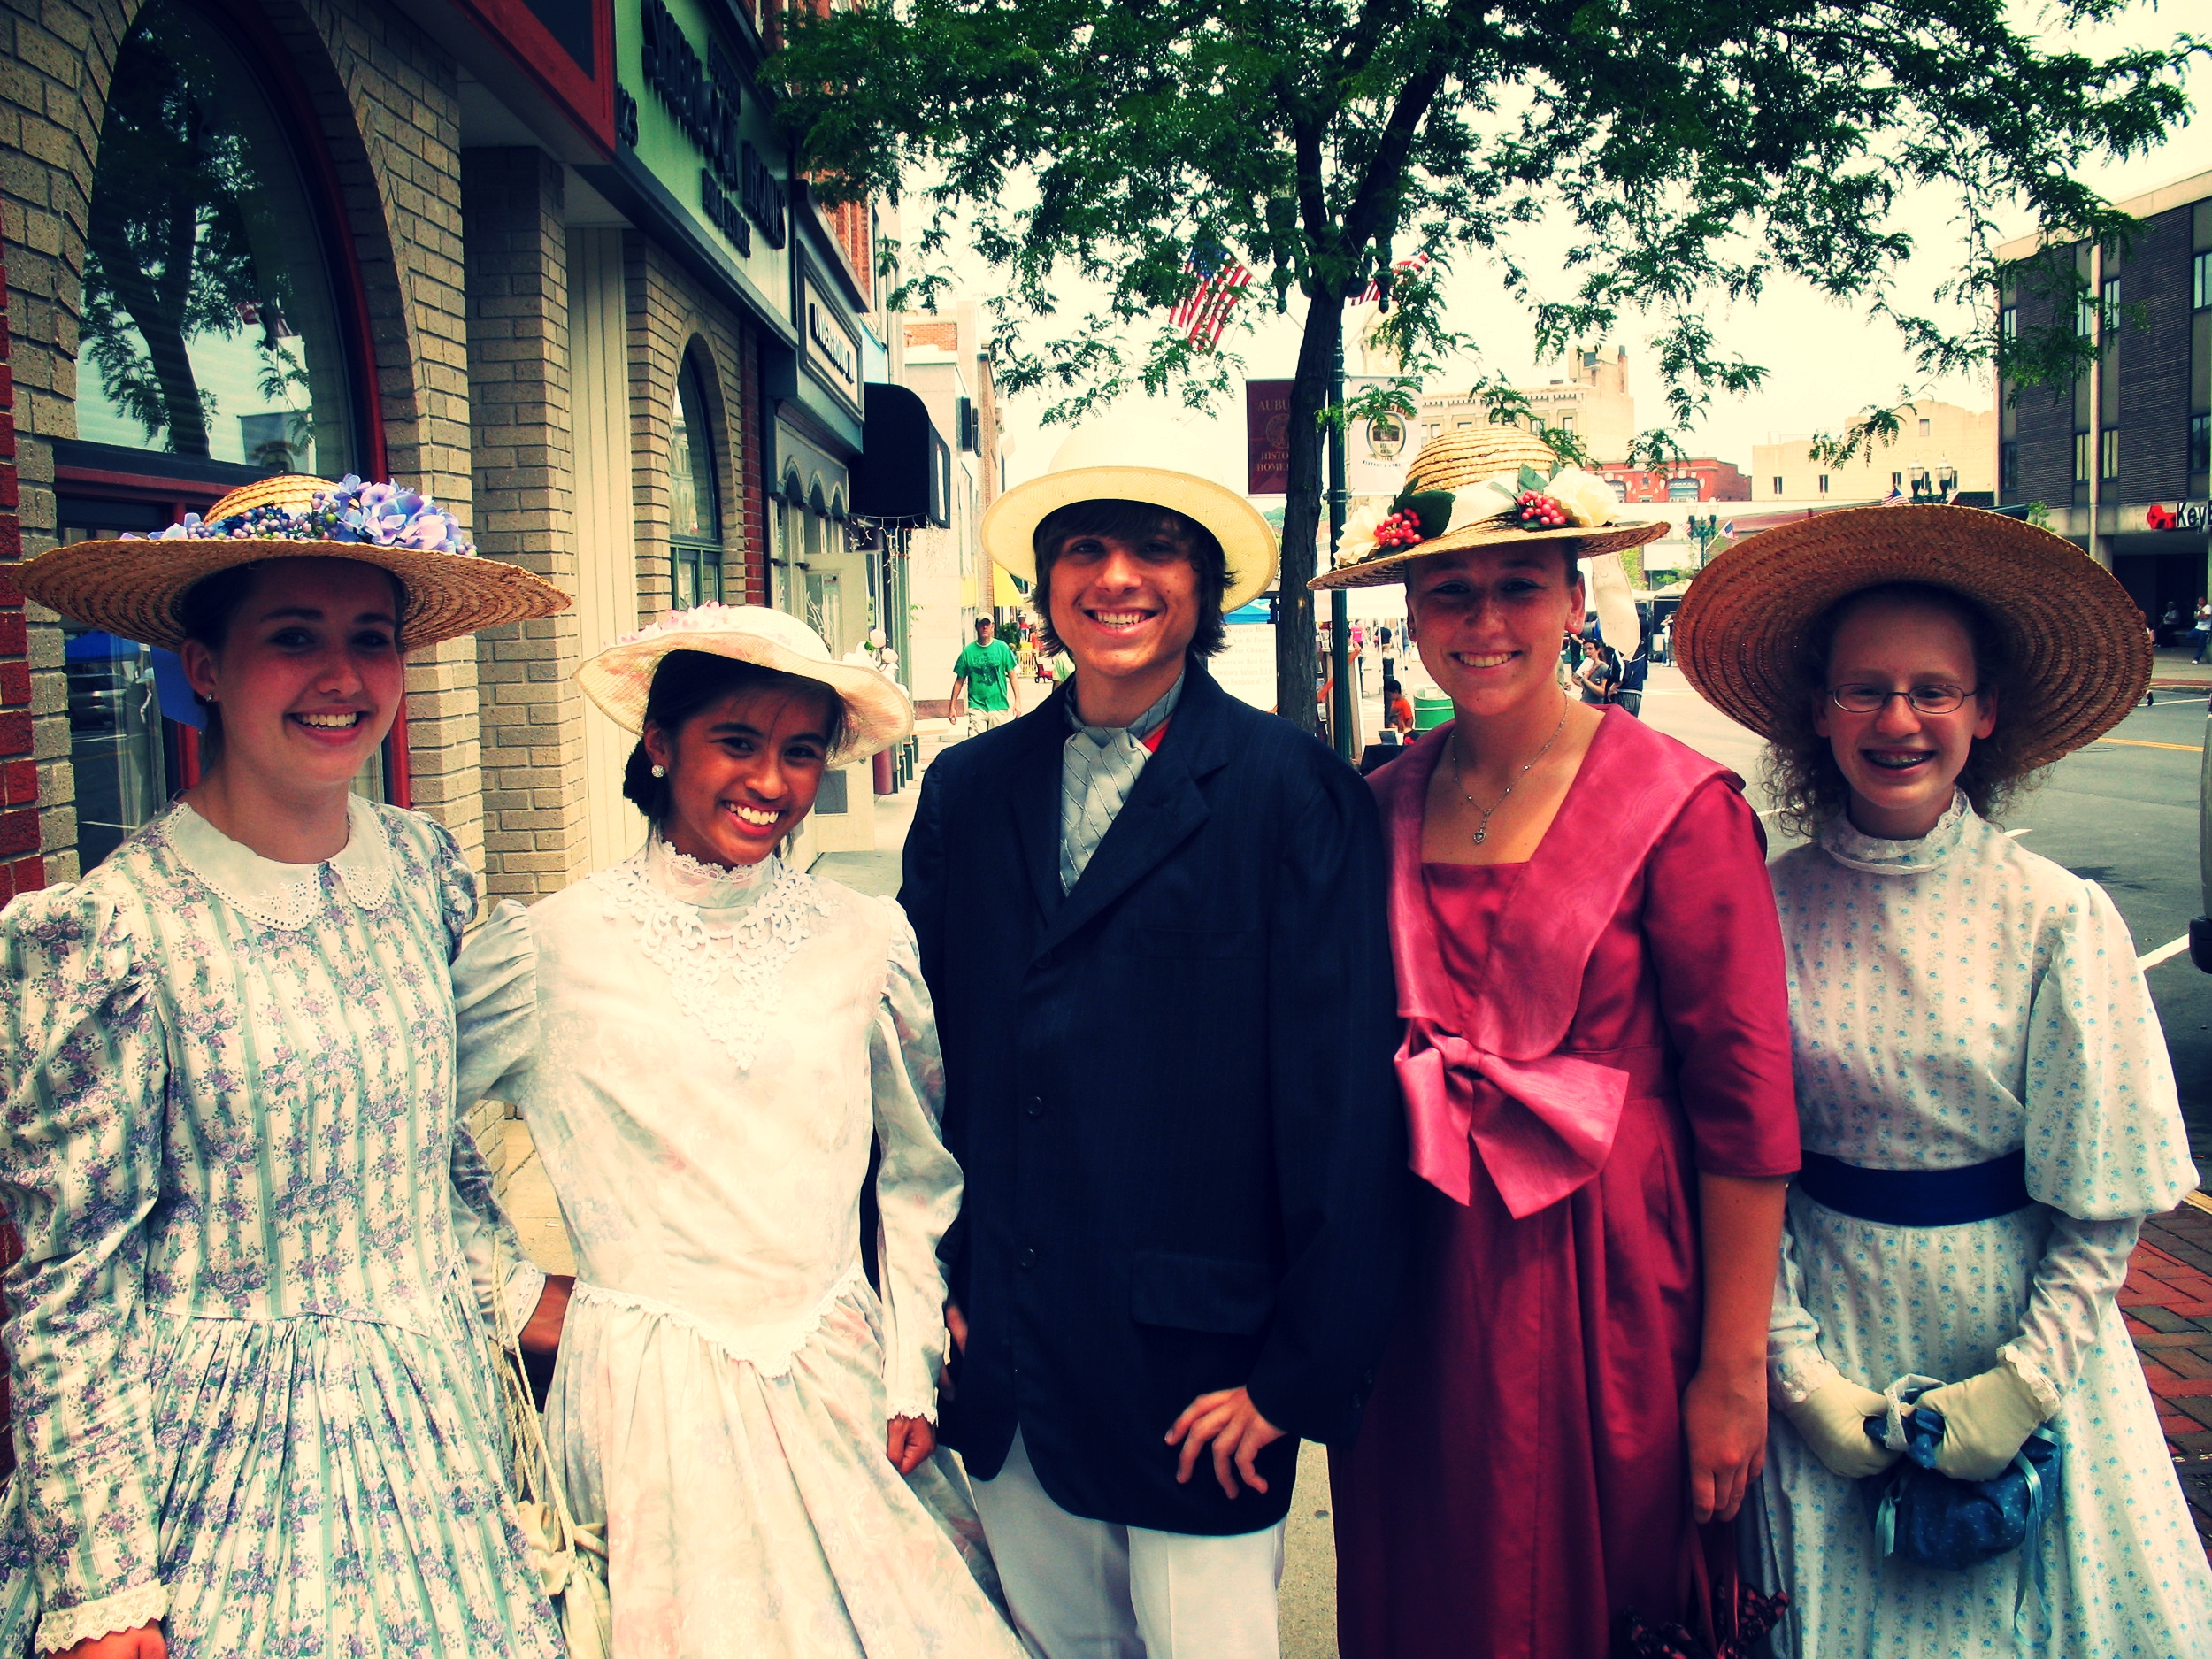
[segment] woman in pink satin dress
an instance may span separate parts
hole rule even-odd
[[[1433,440],[1412,466],[1416,541],[1386,546],[1316,586],[1402,580],[1423,665],[1454,701],[1456,719],[1374,775],[1391,864],[1391,923],[1405,1039],[1398,1061],[1426,1214],[1413,1283],[1356,1447],[1333,1457],[1340,1647],[1347,1659],[1588,1658],[1628,1652],[1631,1622],[1713,1635],[1709,1572],[1733,1580],[1731,1520],[1764,1455],[1764,1337],[1786,1183],[1798,1157],[1781,947],[1758,825],[1732,773],[1621,712],[1571,701],[1555,677],[1560,640],[1585,618],[1584,568],[1659,529],[1613,523],[1610,488],[1558,465],[1530,434],[1495,427]]]

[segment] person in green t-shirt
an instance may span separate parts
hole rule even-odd
[[[975,621],[976,641],[964,648],[956,660],[952,699],[957,707],[964,683],[967,688],[966,736],[972,737],[1011,719],[1021,712],[1013,684],[1017,660],[1010,648],[994,638],[994,619],[985,615]]]

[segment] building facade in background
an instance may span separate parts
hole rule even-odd
[[[1900,432],[1892,441],[1873,442],[1841,466],[1812,457],[1810,435],[1793,435],[1754,446],[1751,499],[1762,503],[1811,502],[1838,505],[1887,499],[1893,492],[1910,498],[1944,500],[1955,490],[1970,496],[1994,489],[1996,411],[1977,411],[1928,399],[1904,408]]]
[[[917,653],[917,695],[934,700],[949,691],[954,658],[972,638],[975,619],[990,615],[1006,634],[1018,624],[1026,595],[1010,573],[993,567],[979,541],[982,518],[1004,486],[1006,467],[991,360],[977,303],[964,298],[935,313],[906,313],[901,320],[904,383],[919,397],[949,447],[949,497],[945,525],[915,533],[912,634]]]
[[[2001,504],[2043,506],[2050,526],[2112,567],[2147,616],[2157,619],[2170,603],[2191,608],[2212,584],[2212,173],[2201,173],[2116,204],[2139,220],[2139,233],[2124,247],[2047,246],[2032,236],[2000,247],[2006,265],[1998,326],[2008,332],[2047,326],[2055,320],[2098,342],[2097,369],[2061,386],[2000,383],[1999,487]]]
[[[1567,377],[1518,388],[1534,415],[1547,426],[1573,434],[1583,444],[1593,462],[1604,464],[1625,462],[1635,435],[1634,401],[1627,388],[1627,353],[1620,347],[1609,359],[1598,349],[1583,349],[1570,355]],[[1417,421],[1417,444],[1451,430],[1469,429],[1488,419],[1486,408],[1463,396],[1423,396]]]
[[[899,465],[888,433],[871,442],[868,385],[895,378],[900,353],[878,295],[876,209],[867,203],[826,209],[792,173],[757,75],[773,13],[730,0],[65,0],[2,21],[11,154],[0,178],[25,553],[93,534],[157,529],[250,480],[281,472],[392,478],[423,489],[467,524],[482,554],[528,566],[576,597],[566,614],[411,654],[403,722],[358,787],[444,821],[484,873],[488,894],[529,901],[634,850],[643,826],[618,792],[631,740],[585,703],[570,678],[582,657],[664,609],[714,600],[775,604],[808,618],[841,655],[903,619],[904,519],[856,514],[865,467]],[[37,844],[11,856],[12,887],[74,879],[196,776],[196,733],[154,653],[34,609],[21,614],[23,703],[0,713],[0,744],[27,723],[30,776],[5,770],[6,802],[33,788]],[[850,768],[826,787],[812,849],[872,842],[869,773]],[[926,457],[929,431],[907,422],[900,435]],[[0,615],[0,699],[12,632]]]
[[[1659,467],[1632,468],[1624,464],[1605,465],[1597,469],[1612,483],[1624,502],[1647,504],[1670,501],[1750,501],[1750,480],[1735,464],[1707,457],[1681,460]]]

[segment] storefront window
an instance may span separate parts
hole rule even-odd
[[[670,458],[671,487],[671,544],[674,567],[674,604],[679,608],[690,608],[703,603],[719,603],[723,598],[722,537],[710,428],[706,418],[703,391],[695,365],[687,360],[679,378],[672,413]]]
[[[76,417],[80,439],[280,472],[342,472],[355,452],[345,353],[319,228],[289,137],[261,88],[265,81],[210,18],[183,0],[152,0],[119,47],[100,142],[87,232]]]

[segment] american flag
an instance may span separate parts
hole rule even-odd
[[[1196,280],[1190,292],[1171,314],[1171,326],[1185,331],[1188,342],[1202,350],[1213,349],[1225,328],[1230,311],[1253,278],[1250,270],[1220,244],[1211,243],[1194,249],[1184,270]]]
[[[1379,303],[1382,296],[1380,274],[1378,273],[1362,292],[1348,303],[1356,304]],[[1419,254],[1409,259],[1398,262],[1392,266],[1393,274],[1416,273],[1426,267],[1432,261],[1427,254]]]

